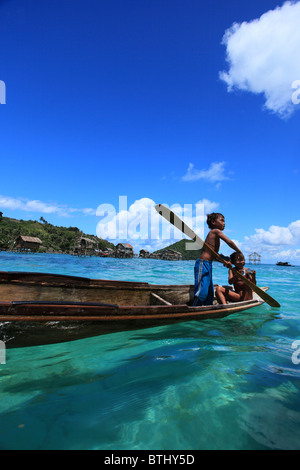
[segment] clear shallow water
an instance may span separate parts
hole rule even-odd
[[[300,449],[300,365],[292,362],[293,342],[300,339],[299,304],[300,267],[287,268],[261,264],[257,269],[258,285],[270,285],[269,293],[281,303],[281,309],[274,309],[266,305],[222,319],[188,323],[97,337],[62,344],[20,349],[6,350],[6,364],[0,364],[0,449],[65,449],[150,450],[245,449]],[[73,257],[65,255],[27,255],[0,253],[0,270],[50,272],[98,278],[140,281],[155,283],[193,283],[193,262],[172,262],[153,260],[123,260]],[[216,263],[213,270],[215,283],[226,283],[227,270]]]

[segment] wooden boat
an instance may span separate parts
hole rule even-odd
[[[116,332],[140,329],[186,321],[220,318],[261,305],[264,301],[254,293],[252,300],[221,305],[216,304],[208,306],[192,307],[194,287],[190,285],[152,285],[145,282],[134,282],[93,279],[64,275],[28,272],[0,272],[0,340],[4,341],[6,347],[22,347],[63,342]]]

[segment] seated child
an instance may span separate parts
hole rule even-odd
[[[244,283],[244,281],[237,276],[230,268],[228,282],[234,286],[234,291],[222,286],[218,286],[216,289],[216,295],[218,302],[225,305],[227,300],[231,302],[236,302],[240,301],[251,300],[253,296],[252,289]],[[246,268],[244,269],[245,262],[245,258],[241,252],[234,252],[230,257],[231,263],[234,265],[235,269],[245,276],[248,279],[256,285],[256,271],[251,272]]]

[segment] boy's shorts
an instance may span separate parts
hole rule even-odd
[[[195,265],[194,269],[195,279],[195,289],[193,306],[209,305],[213,305],[214,290],[212,276],[212,262],[200,259],[197,259]]]

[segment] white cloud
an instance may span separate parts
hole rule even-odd
[[[100,205],[97,209],[96,215],[102,218],[97,225],[96,233],[98,237],[110,240],[114,243],[124,242],[131,243],[134,247],[136,253],[142,248],[154,251],[169,245],[185,237],[181,231],[175,228],[167,221],[159,215],[155,209],[156,202],[149,198],[143,198],[135,201],[128,209],[122,203],[122,210],[117,211],[114,206],[107,204]],[[205,214],[212,211],[218,207],[218,203],[204,199],[194,204],[185,204],[182,206],[178,204],[174,204],[169,208],[175,213],[191,228],[203,239],[204,233],[204,227],[206,220]]]
[[[249,22],[237,23],[233,24],[231,28],[226,31],[222,42],[226,46],[229,71],[220,73],[220,78],[228,84],[228,91],[238,89],[258,94],[265,94],[265,107],[269,110],[276,113],[282,117],[287,117],[297,109],[298,95],[291,87],[298,88],[297,84],[300,79],[300,63],[299,59],[300,39],[300,2],[285,2],[282,6],[267,12],[259,18]]]
[[[265,245],[296,245],[300,240],[300,220],[296,220],[298,221],[293,222],[287,227],[283,227],[272,225],[267,231],[263,229],[255,229],[256,234],[248,238],[248,241]]]
[[[104,217],[97,225],[97,235],[101,238],[109,239],[116,242],[133,241],[137,243],[141,241],[144,245],[152,242],[157,245],[158,240],[170,238],[170,224],[164,221],[155,209],[156,202],[149,198],[142,198],[136,201],[127,208],[127,197],[126,199],[126,207],[122,207],[122,210],[117,211],[111,204],[101,204],[97,209],[96,216]],[[177,238],[181,238],[181,234],[177,233]],[[171,209],[175,210],[176,206]]]
[[[290,249],[286,250],[283,250],[278,252],[277,255],[280,259],[291,259],[300,260],[300,249],[294,249],[296,250]]]
[[[219,203],[211,201],[205,198],[201,200],[199,200],[196,204],[196,210],[198,206],[202,206],[203,204],[204,210],[204,214],[206,215],[215,211],[219,207]]]
[[[225,174],[225,162],[213,162],[208,169],[197,170],[194,168],[194,164],[190,163],[186,174],[182,178],[183,181],[190,181],[205,180],[209,182],[218,182],[223,181],[229,179]]]
[[[290,248],[294,247],[300,243],[300,220],[293,222],[286,227],[272,225],[268,230],[261,229],[255,229],[255,234],[249,237],[245,237],[245,247],[247,253],[255,251],[263,255],[264,257],[269,256],[275,259],[286,258],[291,260],[300,258],[300,248]]]
[[[24,198],[15,198],[7,196],[0,195],[0,209],[18,210],[28,212],[47,214],[55,214],[60,216],[67,217],[71,216],[73,213],[78,212],[88,215],[95,215],[96,211],[90,208],[79,209],[67,207],[66,205],[60,205],[52,203],[47,203],[37,200],[28,200]]]

